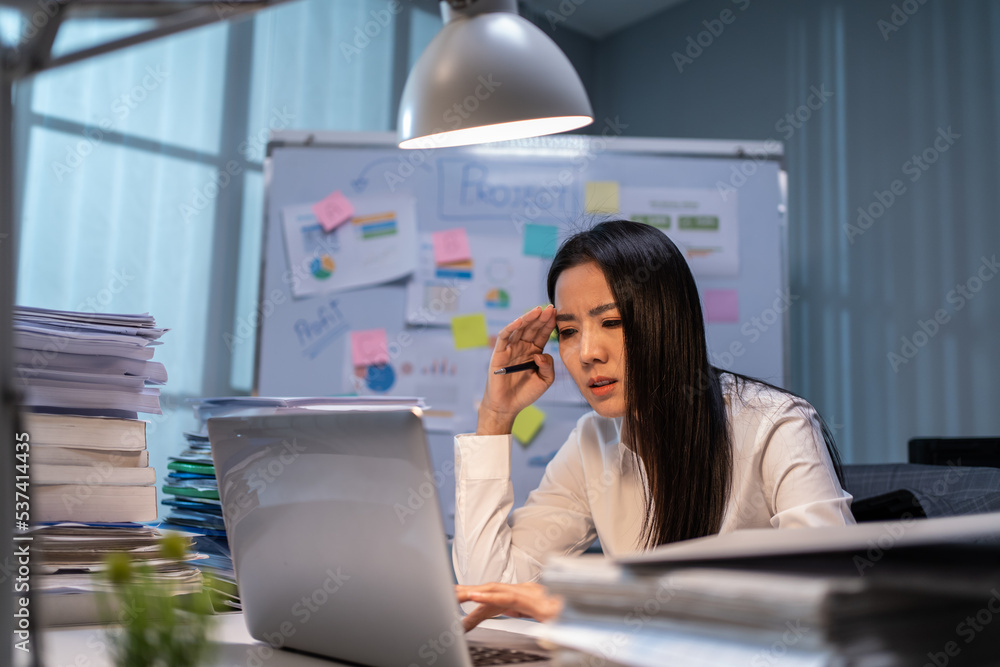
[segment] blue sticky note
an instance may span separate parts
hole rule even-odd
[[[547,258],[551,258],[555,256],[558,239],[558,227],[552,225],[526,224],[524,230],[524,238],[523,255],[536,256]]]

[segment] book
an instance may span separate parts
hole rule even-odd
[[[108,450],[55,446],[40,446],[31,450],[31,463],[65,466],[86,466],[106,464],[121,468],[141,468],[149,465],[149,453],[145,450],[138,451],[132,450]]]
[[[137,451],[146,449],[146,421],[136,420],[57,414],[27,413],[23,416],[32,447],[44,446],[55,446],[107,450]]]
[[[156,486],[63,485],[40,485],[32,488],[32,521],[37,522],[71,521],[76,522],[118,522],[131,521],[138,522],[153,521],[157,519]]]
[[[119,467],[107,462],[90,465],[55,465],[36,463],[31,467],[32,481],[35,485],[135,485],[140,486],[156,484],[155,469],[148,467]]]

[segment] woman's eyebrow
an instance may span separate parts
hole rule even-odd
[[[595,316],[605,312],[609,310],[616,309],[617,305],[613,302],[598,306],[588,311],[588,316]]]
[[[594,307],[588,311],[588,315],[592,317],[608,311],[610,310],[617,309],[617,305],[613,302]],[[575,315],[567,313],[561,313],[556,315],[555,321],[559,322],[568,321],[574,321],[577,319]]]

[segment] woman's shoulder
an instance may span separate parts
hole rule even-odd
[[[771,384],[750,378],[729,373],[723,373],[721,377],[722,389],[730,414],[734,418],[739,415],[765,417],[773,419],[781,415],[794,414],[809,418],[816,414],[816,410],[807,400]]]

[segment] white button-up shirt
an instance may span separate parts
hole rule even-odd
[[[583,416],[548,466],[539,487],[530,493],[525,505],[511,512],[514,494],[510,476],[511,436],[458,435],[455,440],[456,478],[456,505],[453,562],[459,584],[476,584],[491,582],[517,583],[536,580],[547,556],[580,554],[598,538],[606,555],[614,556],[637,551],[645,512],[645,473],[620,441],[621,419],[607,419],[592,412]],[[839,483],[823,439],[817,413],[807,401],[754,383],[743,384],[742,396],[736,396],[730,376],[722,376],[734,450],[731,489],[720,532],[762,527],[789,528],[853,524],[851,497]]]

